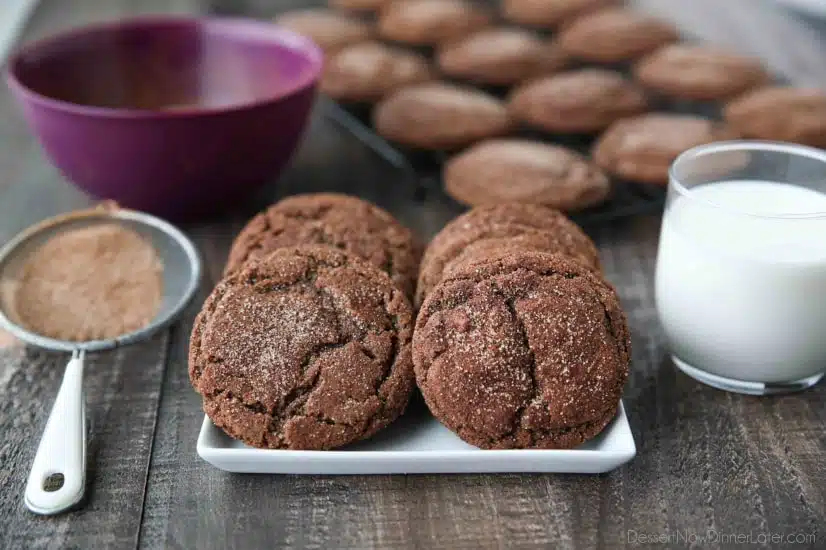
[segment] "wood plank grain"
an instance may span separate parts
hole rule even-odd
[[[15,346],[0,349],[0,542],[2,548],[135,548],[137,541],[169,335],[162,333],[148,342],[108,353],[96,354],[88,357],[84,385],[91,428],[89,440],[86,499],[81,509],[52,519],[33,515],[24,508],[22,497],[28,471],[57,390],[67,357]],[[64,181],[46,159],[24,124],[7,89],[0,90],[0,120],[4,120],[0,141],[0,242],[4,242],[20,229],[51,215],[89,204],[89,199]],[[123,0],[105,2],[42,0],[23,35],[23,40],[32,40],[73,25],[144,11],[179,11],[187,8],[181,0],[151,1],[138,6]]]
[[[10,362],[8,379],[3,387],[0,402],[0,416],[4,421],[4,436],[0,444],[0,458],[3,466],[0,478],[0,519],[4,528],[0,531],[0,547],[35,548],[69,545],[84,547],[127,547],[136,545],[147,469],[149,461],[167,342],[165,334],[148,342],[113,352],[91,355],[87,361],[84,385],[91,428],[88,448],[87,497],[82,509],[56,518],[42,518],[28,512],[23,505],[22,496],[29,467],[62,375],[67,356],[21,349],[13,355],[4,352],[4,361]]]
[[[416,184],[318,115],[296,159],[279,183],[264,189],[222,220],[185,227],[205,255],[208,283],[179,326],[149,343],[92,359],[87,389],[95,410],[95,464],[92,490],[85,510],[55,519],[36,518],[24,511],[19,499],[27,468],[62,372],[62,358],[18,348],[0,351],[0,539],[0,546],[25,547],[261,548],[311,548],[626,548],[635,546],[628,533],[704,536],[709,530],[722,534],[815,533],[821,540],[794,545],[798,548],[822,548],[826,515],[826,386],[793,396],[763,399],[726,394],[698,384],[674,369],[667,356],[653,301],[653,272],[659,219],[645,218],[608,227],[596,234],[609,279],[618,287],[633,332],[633,369],[625,397],[639,456],[625,468],[600,476],[512,475],[424,476],[269,476],[225,474],[204,463],[195,455],[195,441],[202,417],[199,398],[189,387],[186,366],[189,331],[200,302],[221,271],[229,242],[247,217],[279,196],[301,191],[336,190],[358,194],[387,208],[426,240],[456,212],[437,197],[416,192]],[[640,8],[675,21],[685,33],[765,58],[774,70],[798,82],[826,86],[826,67],[820,62],[826,39],[815,25],[762,0],[637,0]],[[0,131],[0,242],[35,220],[86,202],[51,169],[13,109],[7,93],[0,90],[0,119],[13,121]],[[174,0],[144,2],[72,0],[66,12],[53,0],[37,12],[26,34],[27,40],[68,24],[141,11],[196,10],[198,4]],[[298,0],[220,0],[225,12],[268,16],[278,10],[306,5]],[[676,538],[662,547],[690,547]],[[709,548],[734,547],[718,541]]]

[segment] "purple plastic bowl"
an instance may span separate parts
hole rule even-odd
[[[76,185],[96,198],[112,199],[124,206],[170,217],[216,212],[278,174],[292,154],[308,121],[322,64],[322,52],[307,38],[268,23],[237,19],[156,17],[85,27],[23,47],[10,61],[7,78],[28,122],[56,166]]]

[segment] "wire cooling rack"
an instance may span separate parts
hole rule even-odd
[[[420,193],[438,193],[444,201],[456,202],[443,191],[441,179],[442,166],[447,159],[446,153],[402,150],[392,145],[373,131],[369,124],[369,109],[362,107],[349,107],[330,101],[325,103],[325,114],[332,120],[346,130],[381,157],[398,169],[415,175],[421,186]],[[603,224],[634,216],[656,213],[662,210],[665,198],[665,189],[655,186],[638,184],[615,180],[610,198],[601,205],[573,213],[570,216],[581,225]],[[570,142],[559,143],[581,151],[590,145],[588,140],[573,138]],[[456,208],[460,210],[460,206],[456,203]]]
[[[416,182],[417,187],[411,192],[423,199],[442,201],[458,214],[466,209],[444,193],[441,177],[442,168],[449,155],[443,152],[426,152],[403,149],[392,144],[374,132],[371,126],[371,107],[366,105],[356,105],[337,103],[326,99],[320,103],[325,115],[387,162],[410,176],[406,180]],[[607,201],[596,207],[572,213],[573,220],[582,226],[595,226],[635,216],[662,212],[665,200],[665,189],[661,187],[614,180],[612,193]],[[325,0],[283,0],[276,5],[269,0],[210,0],[209,11],[216,15],[235,16],[242,15],[269,19],[292,9],[326,6]],[[548,142],[568,147],[588,156],[593,141],[592,137],[570,136],[548,136],[541,133],[522,130],[517,136]],[[481,87],[485,91],[502,98],[506,91]],[[434,54],[429,48],[413,48],[430,58]],[[495,5],[498,0],[476,0],[481,3]],[[687,112],[695,112],[696,106],[687,107]],[[670,106],[668,110],[680,110]]]

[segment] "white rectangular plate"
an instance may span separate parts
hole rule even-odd
[[[205,416],[197,443],[197,452],[203,459],[222,470],[244,473],[313,474],[396,474],[441,473],[530,472],[568,473],[600,473],[610,471],[631,460],[637,452],[624,409],[621,403],[616,417],[598,437],[573,450],[481,450],[464,442],[442,425],[420,403],[412,403],[409,411],[395,423],[369,440],[357,443],[340,450],[326,451],[267,450],[252,448],[229,437]]]

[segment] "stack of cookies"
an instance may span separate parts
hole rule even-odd
[[[613,287],[602,278],[596,247],[579,228],[558,211],[537,205],[505,203],[474,208],[448,224],[431,242],[423,257],[416,297],[419,308],[413,340],[413,357],[417,383],[432,414],[469,444],[486,449],[527,448],[572,448],[598,435],[616,414],[630,365],[630,340],[626,320]]]
[[[300,195],[281,201],[251,220],[235,239],[224,274],[195,320],[190,343],[189,376],[214,424],[241,441],[260,448],[331,449],[372,436],[402,415],[416,384],[434,416],[465,441],[482,448],[571,448],[599,434],[615,415],[629,367],[630,345],[626,321],[613,287],[602,279],[597,251],[590,239],[560,212],[540,205],[511,203],[475,208],[447,225],[429,245],[419,271],[417,248],[411,233],[380,208],[359,199],[337,194]],[[413,288],[420,312],[416,321],[410,299]]]
[[[498,12],[470,0],[330,0],[331,8],[284,14],[276,22],[305,33],[321,44],[329,57],[320,88],[332,98],[351,106],[372,106],[371,122],[378,133],[402,148],[439,152],[446,192],[460,203],[471,206],[513,201],[540,204],[572,212],[598,205],[610,197],[613,183],[665,186],[669,165],[679,153],[696,145],[739,137],[787,141],[826,148],[826,94],[820,91],[771,85],[769,72],[758,60],[700,44],[679,42],[679,33],[672,25],[625,7],[617,0],[502,0]]]
[[[215,287],[196,319],[190,343],[189,372],[192,384],[203,399],[204,408],[214,424],[233,437],[257,448],[329,449],[367,438],[393,422],[404,411],[415,384],[411,356],[411,346],[414,317],[409,298],[415,286],[419,255],[412,233],[385,211],[359,198],[336,194],[312,194],[286,198],[252,219],[235,239],[225,270],[225,277]]]

